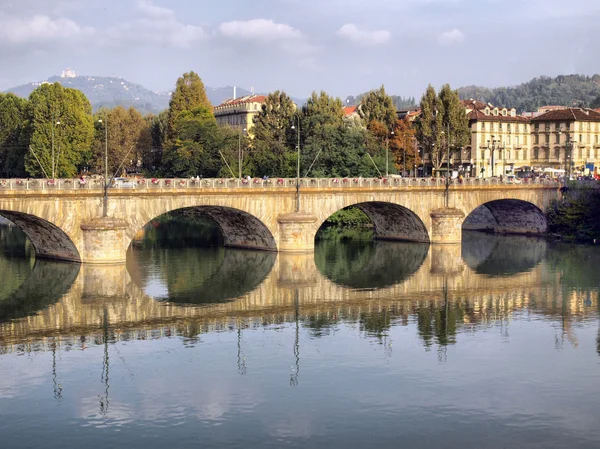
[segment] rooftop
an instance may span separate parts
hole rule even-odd
[[[234,99],[228,99],[216,107],[216,108],[235,105],[251,103],[264,103],[266,99],[266,95],[250,95],[248,96],[241,97]]]
[[[592,109],[572,108],[564,108],[550,111],[531,118],[531,122],[542,121],[600,121],[600,112]]]

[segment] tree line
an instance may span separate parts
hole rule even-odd
[[[85,173],[103,174],[106,168],[109,175],[136,172],[149,176],[174,177],[237,177],[240,170],[244,176],[295,177],[299,156],[302,177],[375,177],[402,172],[411,173],[423,161],[415,141],[430,154],[433,165],[440,168],[444,153],[468,143],[468,123],[457,92],[444,85],[438,95],[430,85],[421,100],[422,116],[414,123],[397,118],[397,99],[388,95],[383,86],[361,96],[356,113],[345,116],[342,101],[323,92],[313,93],[303,107],[297,107],[285,92],[278,91],[268,94],[249,134],[231,127],[218,125],[201,79],[195,72],[187,72],[178,79],[168,109],[156,115],[143,116],[133,107],[102,108],[93,114],[90,102],[81,91],[63,86],[59,83],[40,85],[26,100],[11,94],[0,94],[0,177],[39,177],[54,178],[73,177]],[[443,134],[450,124],[450,135]]]

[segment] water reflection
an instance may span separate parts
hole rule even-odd
[[[590,393],[596,384],[600,337],[598,329],[600,280],[595,269],[600,261],[597,248],[523,242],[521,238],[504,237],[493,241],[484,235],[462,245],[427,246],[379,242],[363,248],[320,243],[315,256],[260,253],[212,248],[163,248],[157,244],[132,248],[127,266],[82,266],[75,274],[35,264],[25,284],[40,297],[61,296],[59,300],[40,301],[24,315],[14,314],[0,325],[0,432],[7,435],[6,447],[39,446],[51,441],[66,447],[105,447],[123,444],[129,447],[175,444],[179,447],[197,445],[198,431],[209,447],[369,447],[362,435],[375,435],[382,446],[391,446],[400,432],[409,447],[467,447],[485,439],[494,448],[516,441],[538,441],[545,447],[593,447],[600,435],[593,421],[599,403]],[[51,279],[66,278],[62,295]],[[35,417],[29,408],[36,402]]]
[[[524,236],[506,236],[476,232],[465,231],[463,235],[462,250],[462,257],[467,265],[477,273],[493,276],[509,276],[528,271],[540,263],[546,252],[547,242],[540,238]]]
[[[352,241],[348,242],[332,239],[320,241],[315,250],[315,262],[320,272],[335,283],[352,288],[365,289],[373,289],[386,287],[402,282],[417,271],[424,261],[430,245],[419,243],[368,241]]]
[[[29,269],[29,273],[24,282],[4,299],[0,300],[0,323],[32,315],[39,311],[60,300],[71,287],[77,277],[80,268],[78,264],[67,263],[43,260],[35,260],[33,267]],[[9,264],[14,263],[18,267],[28,266],[28,262],[20,258],[11,258],[4,261]],[[2,271],[2,276],[9,275],[14,271],[8,270],[8,273]]]

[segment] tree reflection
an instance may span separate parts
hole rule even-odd
[[[77,277],[81,265],[71,263],[42,260],[36,260],[30,274],[20,287],[5,299],[0,302],[0,322],[11,320],[31,315],[48,306],[58,301],[70,288]]]
[[[492,276],[509,276],[531,270],[542,261],[547,249],[547,242],[540,238],[525,236],[508,236],[469,231],[464,231],[461,250],[463,259],[468,266],[477,273]]]
[[[367,242],[354,240],[348,241],[331,238],[320,240],[315,249],[315,264],[320,272],[335,283],[345,286],[358,289],[373,289],[382,288],[401,283],[417,271],[424,261],[430,245],[421,243],[371,241]]]

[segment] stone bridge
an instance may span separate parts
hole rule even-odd
[[[295,179],[264,180],[138,180],[128,188],[107,188],[107,217],[103,213],[103,188],[90,182],[81,185],[77,180],[13,180],[0,182],[0,214],[22,228],[34,246],[38,257],[88,263],[120,263],[125,261],[127,249],[136,233],[153,219],[165,213],[181,209],[195,208],[214,220],[222,232],[226,246],[285,252],[312,252],[317,229],[334,213],[348,206],[357,206],[369,216],[373,223],[376,238],[434,243],[460,243],[462,229],[491,231],[507,233],[540,233],[546,230],[545,211],[551,201],[559,196],[559,184],[552,182],[521,184],[502,183],[496,179],[470,179],[445,185],[443,179],[302,179],[297,190]]]

